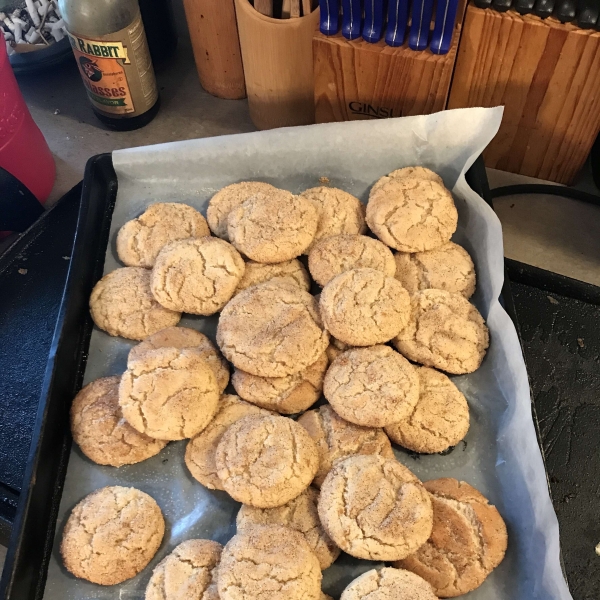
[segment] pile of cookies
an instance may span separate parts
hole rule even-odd
[[[206,219],[186,204],[155,204],[119,230],[116,247],[124,266],[106,275],[94,289],[89,303],[96,326],[110,334],[141,341],[131,349],[125,374],[92,381],[76,396],[71,409],[72,436],[89,460],[116,467],[139,462],[159,453],[169,441],[188,439],[184,459],[191,476],[210,490],[223,490],[242,504],[237,517],[237,533],[224,548],[214,541],[195,539],[180,544],[154,569],[146,591],[146,600],[193,598],[200,600],[319,600],[326,597],[321,591],[322,573],[343,551],[359,559],[390,562],[392,566],[369,571],[349,584],[341,600],[376,599],[430,600],[461,595],[477,588],[503,559],[507,542],[506,525],[497,510],[472,485],[447,478],[422,482],[394,457],[391,441],[415,453],[442,453],[463,440],[470,426],[467,400],[447,375],[471,373],[480,366],[490,341],[484,319],[468,300],[475,290],[475,268],[467,251],[450,241],[459,221],[453,199],[438,175],[420,166],[391,172],[373,185],[366,209],[357,198],[342,190],[321,185],[297,195],[257,181],[229,185],[211,198]],[[66,568],[76,576],[103,585],[114,585],[134,576],[146,567],[161,545],[166,523],[154,499],[137,489],[112,486],[91,493],[74,508],[65,526],[61,550]],[[177,326],[182,313],[208,316],[219,313],[216,345],[199,331]]]

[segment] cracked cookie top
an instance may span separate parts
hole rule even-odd
[[[438,600],[430,584],[419,576],[409,571],[388,567],[377,570],[374,569],[365,573],[354,580],[346,587],[339,600]]]
[[[316,301],[314,297],[292,285],[279,281],[271,281],[248,288],[234,297],[224,308],[220,316],[217,331],[217,342],[224,355],[236,367],[253,375],[265,377],[281,377],[302,371],[318,360],[328,346],[329,337],[322,324]]]
[[[369,560],[398,560],[411,554],[427,541],[432,531],[433,514],[430,497],[422,484],[411,471],[395,460],[375,455],[356,455],[336,462],[321,487],[318,509],[321,521],[328,534],[341,549],[354,557]]]
[[[444,374],[427,367],[422,367],[417,370],[419,377],[419,399],[410,415],[384,429],[392,441],[412,451],[422,453],[437,453],[442,452],[459,443],[467,434],[470,422],[468,405],[466,399],[451,380]]]
[[[193,477],[206,487],[210,489],[224,490],[222,484],[217,474],[216,458],[216,449],[224,433],[233,423],[246,416],[253,414],[272,414],[267,411],[242,400],[238,396],[228,394],[221,397],[217,414],[203,431],[191,439],[187,445],[185,455],[185,462]]]
[[[414,178],[422,180],[433,181],[443,186],[443,181],[441,177],[431,170],[427,168],[419,166],[414,166],[398,169],[379,179],[371,188],[370,195],[372,195],[393,179]]]
[[[300,196],[295,196],[286,190],[278,190],[274,194],[252,196],[229,213],[228,220],[228,235],[231,242],[238,250],[253,261],[264,263],[279,263],[293,259],[305,252],[313,240],[317,229],[318,211],[310,200]]]
[[[176,600],[180,599],[199,600],[219,600],[216,578],[216,573],[222,550],[221,544],[210,540],[202,539],[191,539],[180,544],[156,566],[148,583],[145,594],[145,600]]]
[[[395,276],[411,294],[424,289],[440,289],[460,294],[469,299],[475,291],[476,281],[475,268],[472,259],[466,250],[451,241],[436,249],[424,252],[411,253],[397,252],[394,257],[396,267]]]
[[[166,347],[171,347],[180,349],[187,348],[192,348],[199,352],[208,363],[214,368],[220,392],[223,393],[228,384],[230,373],[228,364],[211,340],[205,335],[193,329],[184,327],[168,327],[148,337],[129,351],[128,362],[141,359],[147,352]]]
[[[297,422],[305,428],[317,446],[319,457],[319,469],[312,484],[320,487],[335,462],[340,459],[353,455],[366,455],[377,454],[387,458],[394,459],[394,454],[389,440],[382,429],[358,426],[343,419],[329,405],[325,404],[317,409],[308,411],[299,417]]]
[[[394,178],[371,193],[366,211],[366,219],[369,226],[378,238],[386,244],[402,252],[419,252],[433,249],[448,242],[457,227],[458,215],[451,193],[442,185],[437,182],[408,177],[406,178]]]
[[[320,600],[322,575],[318,560],[301,533],[292,529],[279,525],[255,525],[237,533],[225,546],[218,570],[218,589],[221,600]]]
[[[244,273],[245,264],[241,256],[233,246],[222,240],[211,236],[174,242],[164,247],[159,254],[152,271],[151,288],[154,298],[164,307],[183,312],[208,316],[216,313],[226,304],[233,295]]]
[[[125,267],[116,269],[103,277],[95,286],[90,297],[89,305],[92,318],[97,326],[111,335],[136,340],[141,340],[163,328],[177,325],[181,318],[181,313],[164,307],[156,301],[152,294],[150,286],[151,273],[147,269],[135,267]]]
[[[324,286],[336,276],[343,272],[359,268],[372,268],[380,271],[390,278],[394,276],[396,269],[393,255],[389,248],[379,241],[363,235],[335,235],[321,240],[312,247],[309,254],[309,269],[313,278],[319,285]]]
[[[119,402],[125,418],[136,430],[157,439],[168,440],[177,440],[193,437],[206,427],[217,411],[219,395],[219,390],[214,370],[201,353],[193,349],[160,348],[147,352],[140,360],[131,361],[122,377],[119,389]]]
[[[159,252],[168,243],[188,238],[202,237],[210,235],[209,227],[204,217],[192,207],[184,204],[174,203],[157,203],[148,207],[144,213],[137,218],[126,222],[120,229],[117,236],[116,245],[118,257],[126,266],[152,268]]]
[[[207,213],[208,224],[213,234],[225,240],[229,240],[227,230],[227,220],[230,212],[242,204],[245,200],[256,195],[270,195],[277,192],[278,188],[264,182],[248,181],[246,182],[234,183],[223,188],[214,195],[209,202]]]
[[[419,380],[416,369],[401,355],[388,346],[378,345],[365,348],[357,348],[346,351],[334,360],[327,372],[324,383],[324,394],[335,411],[344,419],[355,424],[370,427],[383,427],[397,422],[409,416],[413,411],[419,399]]]
[[[279,416],[250,415],[239,420],[229,427],[223,435],[218,445],[216,455],[217,472],[224,489],[237,501],[261,508],[271,508],[281,506],[300,495],[310,484],[318,469],[318,454],[315,444],[304,428],[291,419]]]
[[[118,467],[123,465],[138,463],[159,453],[167,442],[151,438],[131,427],[123,417],[118,400],[118,392],[121,376],[112,376],[98,379],[88,384],[76,395],[70,410],[71,431],[74,440],[87,457],[98,464]]]
[[[146,567],[157,551],[163,538],[165,525],[161,510],[152,497],[137,489],[118,486],[112,486],[99,489],[88,495],[74,507],[64,528],[60,551],[65,566],[74,576],[102,585],[112,585],[120,583],[135,576]]]
[[[317,509],[317,503],[319,492],[310,486],[295,499],[280,507],[268,509],[262,509],[244,505],[239,510],[236,521],[237,530],[240,531],[254,525],[261,525],[276,524],[288,527],[302,533],[309,546],[319,560],[320,568],[324,570],[333,564],[340,554],[340,550],[333,542],[321,526]]]
[[[335,277],[324,287],[320,297],[319,305],[325,328],[337,339],[352,346],[368,346],[385,343],[395,337],[407,324],[410,314],[410,301],[409,294],[398,281],[377,270],[369,268],[348,270]]]
[[[399,333],[393,342],[397,349],[405,356],[412,361],[453,374],[463,374],[473,372],[479,368],[489,345],[489,331],[481,315],[473,305],[461,295],[441,290],[428,289],[411,295],[411,304],[410,317],[407,324]]]
[[[480,586],[492,570],[498,566],[503,559],[507,545],[507,532],[505,523],[496,508],[477,490],[468,484],[451,478],[443,478],[426,482],[425,486],[431,496],[433,507],[433,530],[428,541],[412,555],[399,562],[396,566],[412,571],[426,580],[432,585],[436,595],[443,598],[462,595]]]
[[[310,278],[303,264],[297,259],[274,264],[268,264],[251,261],[246,262],[246,268],[244,274],[237,287],[236,294],[251,286],[273,280],[283,280],[296,285],[304,291],[308,292],[310,288]]]

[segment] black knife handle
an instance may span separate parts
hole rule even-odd
[[[575,20],[577,12],[577,4],[576,0],[557,0],[556,6],[554,14],[562,23],[571,22]]]
[[[504,12],[508,11],[511,7],[512,3],[512,0],[493,0],[492,3],[492,8],[498,12]]]
[[[484,9],[490,8],[492,5],[492,0],[475,0],[474,3],[476,7]]]
[[[583,29],[587,29],[595,27],[597,23],[600,10],[600,4],[595,0],[579,0],[577,12],[577,25]]]
[[[547,18],[552,15],[555,5],[555,0],[536,0],[533,11],[535,15],[536,15],[543,19]]]
[[[515,0],[514,6],[515,10],[521,14],[528,14],[532,12],[535,4],[535,0]]]

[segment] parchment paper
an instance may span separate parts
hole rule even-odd
[[[515,328],[498,301],[503,281],[503,251],[501,225],[491,208],[466,185],[464,174],[498,130],[503,109],[472,109],[441,112],[430,116],[309,126],[181,142],[114,152],[113,159],[120,183],[104,272],[118,268],[115,249],[116,232],[128,220],[140,214],[151,201],[175,201],[189,203],[205,213],[208,199],[223,185],[247,179],[263,180],[296,193],[318,184],[320,176],[327,176],[332,184],[354,194],[366,202],[370,186],[381,176],[402,166],[424,165],[439,173],[454,194],[459,211],[459,227],[454,239],[469,250],[477,268],[478,286],[473,300],[487,321],[491,334],[491,346],[481,368],[473,374],[453,378],[470,403],[471,427],[466,439],[447,456],[414,456],[397,449],[397,458],[424,480],[444,476],[456,477],[474,485],[496,505],[508,524],[509,544],[505,560],[480,588],[467,596],[473,600],[566,600],[571,598],[560,568],[558,523],[548,493],[546,476],[533,425],[527,374]],[[113,599],[142,599],[153,567],[180,542],[193,537],[206,537],[225,543],[235,532],[234,520],[238,505],[224,493],[209,491],[191,478],[182,461],[186,441],[169,444],[159,455],[140,464],[117,469],[95,465],[73,447],[69,463],[45,594],[46,600]],[[150,566],[135,578],[119,586],[101,587],[74,578],[64,570],[58,551],[64,523],[74,505],[94,489],[113,484],[136,486],[154,496],[164,512],[167,528],[164,542]],[[121,373],[125,368],[127,353],[133,344],[94,329],[85,380]],[[345,586],[357,575],[378,565],[343,555],[324,575],[323,590],[337,598]],[[214,337],[217,318],[184,317],[180,325],[195,327]]]

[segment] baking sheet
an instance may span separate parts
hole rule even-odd
[[[469,400],[472,426],[465,440],[446,456],[416,456],[396,449],[397,458],[424,480],[444,476],[462,478],[482,491],[498,508],[508,524],[509,544],[506,558],[481,587],[467,596],[473,600],[566,600],[571,598],[560,568],[558,524],[549,496],[544,468],[531,415],[530,395],[525,366],[515,328],[498,301],[503,281],[503,252],[501,226],[492,209],[467,186],[463,175],[499,129],[502,108],[445,111],[431,116],[318,125],[181,142],[114,152],[113,159],[119,185],[104,272],[118,268],[115,249],[116,232],[128,220],[140,214],[152,201],[178,201],[188,203],[205,213],[208,199],[224,185],[247,179],[263,180],[296,193],[319,184],[319,177],[328,177],[332,185],[348,190],[366,202],[369,189],[378,177],[403,166],[422,164],[440,173],[454,194],[459,212],[459,227],[453,239],[467,248],[474,260],[479,278],[474,301],[491,329],[491,348],[477,373],[452,378]],[[44,597],[49,600],[110,599],[142,599],[153,567],[176,545],[191,537],[205,537],[224,543],[235,533],[235,515],[239,505],[223,492],[209,491],[192,479],[182,462],[186,441],[169,444],[158,456],[139,464],[116,469],[93,464],[73,447],[58,518],[54,547]],[[168,526],[163,544],[148,568],[136,577],[118,586],[102,587],[72,577],[62,566],[58,550],[64,523],[74,505],[92,490],[108,485],[136,486],[152,495],[162,508]],[[84,382],[123,372],[132,343],[94,329]],[[378,565],[344,555],[324,573],[323,590],[337,598],[345,586],[357,575]],[[185,317],[180,324],[200,329],[214,339],[217,318]]]

